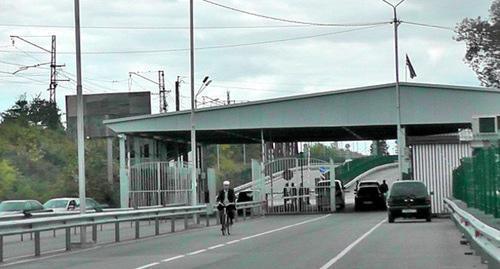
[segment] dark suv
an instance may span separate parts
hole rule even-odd
[[[394,222],[395,218],[402,217],[409,217],[422,218],[429,222],[431,221],[431,199],[428,190],[424,183],[412,180],[413,181],[399,181],[392,184],[387,199],[388,221],[390,223]]]
[[[378,209],[385,209],[385,202],[384,195],[380,191],[378,185],[363,185],[356,191],[355,202],[355,211],[358,211],[367,207]]]

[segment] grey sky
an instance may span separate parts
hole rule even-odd
[[[198,82],[206,75],[210,75],[214,83],[205,91],[210,97],[225,99],[225,90],[230,90],[232,99],[241,100],[252,100],[303,93],[390,82],[394,80],[392,25],[384,25],[370,29],[285,42],[221,49],[201,50],[196,52],[196,78]],[[50,44],[48,35],[57,34],[58,52],[74,52],[74,36],[71,28],[41,28],[4,26],[13,24],[34,25],[73,25],[73,0],[0,0],[0,60],[0,71],[13,73],[19,66],[4,63],[31,65],[49,61],[49,55],[36,53],[37,49],[16,41],[16,48],[12,46],[9,35],[19,35],[48,48]],[[464,44],[453,41],[451,31],[402,24],[400,30],[401,76],[404,81],[404,54],[409,54],[418,75],[414,81],[419,82],[466,85],[480,85],[474,74],[463,62]],[[115,54],[83,55],[84,93],[128,91],[128,71],[166,70],[167,89],[172,90],[176,76],[189,76],[188,51],[142,54]],[[392,10],[380,0],[298,0],[254,1],[214,0],[216,2],[267,15],[306,21],[335,23],[391,21]],[[96,0],[81,0],[82,26],[188,26],[188,1],[151,0],[143,1],[119,0],[106,1]],[[127,51],[188,48],[188,29],[146,30],[89,29],[85,27],[82,31],[82,51],[87,52]],[[465,17],[487,16],[491,0],[408,0],[399,7],[400,20],[453,27]],[[202,47],[292,38],[353,29],[352,27],[290,27],[286,28],[232,29],[200,29],[196,31],[196,47]],[[42,91],[42,96],[48,98],[47,88],[49,73],[47,67],[22,71],[17,77],[0,73],[0,112],[10,107],[19,95],[25,92],[31,97]],[[287,25],[282,23],[238,13],[195,0],[196,26],[221,26]],[[58,104],[64,110],[64,95],[75,93],[74,84],[62,81],[58,90]],[[74,54],[58,54],[58,63],[65,64],[64,72],[75,73]],[[157,87],[136,77],[131,89],[137,91],[147,89],[155,92]],[[182,96],[189,96],[189,84],[182,84]],[[153,113],[158,111],[158,97],[153,96]],[[174,107],[172,93],[168,99],[170,110]],[[156,80],[155,73],[145,73],[149,77]],[[189,100],[183,97],[182,101],[186,108]]]

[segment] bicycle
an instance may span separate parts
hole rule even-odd
[[[220,219],[221,219],[221,227],[222,235],[230,235],[230,222],[231,220],[227,211],[228,206],[233,205],[234,205],[234,203],[230,203],[226,205],[222,204],[224,203],[218,203],[223,206],[222,215]]]

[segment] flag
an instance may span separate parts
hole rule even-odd
[[[406,55],[406,64],[410,73],[410,78],[412,79],[417,76],[416,72],[415,71],[407,54]]]

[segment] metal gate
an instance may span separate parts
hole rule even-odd
[[[130,167],[130,206],[133,207],[161,205],[180,205],[189,204],[191,196],[191,170],[187,163],[154,161],[135,164]]]
[[[326,162],[322,160],[306,158],[281,158],[264,164],[263,170],[265,198],[267,206],[267,212],[273,214],[330,212],[332,211],[332,205],[335,206],[335,201],[331,201],[332,194],[328,172],[333,170],[333,164]]]

